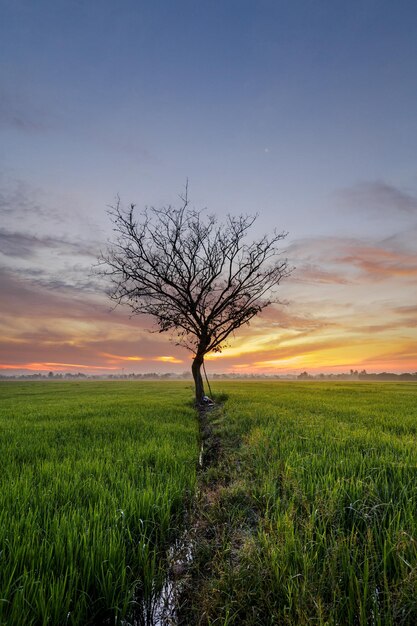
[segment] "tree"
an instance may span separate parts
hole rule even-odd
[[[113,223],[115,235],[106,252],[100,255],[101,274],[110,277],[109,297],[118,304],[127,304],[134,314],[147,314],[153,316],[160,332],[171,331],[177,345],[184,346],[193,353],[192,370],[197,405],[201,403],[204,396],[204,387],[201,371],[206,353],[220,351],[229,335],[248,322],[274,300],[273,290],[290,272],[287,261],[281,258],[277,245],[287,234],[275,232],[250,242],[246,241],[248,233],[256,220],[256,216],[230,216],[222,223],[213,215],[190,208],[187,185],[179,207],[146,208],[138,214],[133,204],[126,210],[122,208],[119,200],[109,213]]]

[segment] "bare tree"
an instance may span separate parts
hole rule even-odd
[[[137,214],[134,204],[124,211],[119,200],[109,213],[114,225],[115,238],[109,245],[108,250],[100,256],[101,273],[111,278],[109,295],[114,302],[127,304],[134,314],[148,314],[154,317],[161,332],[171,331],[177,345],[184,346],[193,353],[192,372],[195,384],[196,403],[200,404],[205,396],[201,371],[206,353],[221,350],[228,336],[274,301],[273,289],[290,273],[287,260],[281,258],[277,245],[287,234],[275,232],[248,243],[246,238],[257,216],[228,216],[222,224],[215,216],[190,208],[187,186],[180,207],[147,208]]]

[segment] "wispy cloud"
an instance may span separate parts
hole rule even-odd
[[[371,280],[380,280],[386,278],[400,277],[404,278],[413,279],[417,278],[417,254],[385,249],[379,246],[365,246],[357,245],[355,246],[349,246],[341,250],[341,254],[338,258],[334,259],[340,263],[352,266],[361,270],[363,276]]]
[[[239,336],[242,334],[252,336],[276,329],[288,329],[299,332],[308,332],[315,329],[322,328],[325,324],[322,319],[311,312],[302,311],[297,307],[292,306],[291,303],[281,304],[273,304],[262,311],[260,315],[256,317],[251,321],[250,325],[246,325],[239,330]]]
[[[44,194],[42,190],[30,184],[23,180],[2,176],[0,178],[0,213],[5,217],[13,217],[20,219],[29,215],[34,215],[38,217],[46,217],[51,215],[51,211],[44,206]]]
[[[415,305],[407,306],[397,306],[393,311],[401,315],[405,315],[406,316],[411,315],[415,316],[416,321],[417,319],[417,304]]]
[[[144,360],[144,356],[137,356],[117,355],[105,352],[101,352],[99,356],[101,356],[112,361],[116,363],[119,363],[125,361],[139,362]]]
[[[2,227],[13,232],[20,232],[30,235],[37,235],[40,239],[51,233],[58,239],[60,233],[80,233],[84,235],[84,240],[88,232],[91,239],[95,240],[100,229],[90,223],[85,207],[78,205],[76,196],[68,192],[61,194],[51,189],[43,188],[29,181],[6,172],[0,174],[0,215]]]
[[[359,280],[370,281],[393,278],[414,279],[417,275],[417,252],[405,250],[403,246],[398,246],[398,241],[391,238],[380,241],[375,241],[358,238],[328,237],[319,237],[297,241],[293,243],[289,250],[289,254],[297,269],[294,275],[295,280],[307,282],[344,284]],[[355,274],[352,270],[360,270],[360,274]]]
[[[312,263],[303,263],[305,264],[298,265],[292,277],[292,280],[309,283],[325,283],[330,284],[334,283],[341,284],[345,284],[349,282],[346,276],[339,272],[329,270]]]
[[[73,241],[66,237],[39,236],[22,232],[15,232],[0,228],[0,249],[1,253],[7,256],[25,258],[31,258],[45,251],[45,249],[54,250],[61,254],[81,255],[96,258],[97,254],[98,246],[90,242]]]
[[[337,199],[343,208],[353,208],[362,211],[367,211],[379,214],[385,214],[389,216],[401,214],[417,215],[417,197],[409,192],[400,189],[384,181],[377,180],[369,182],[362,182],[350,187],[340,190],[337,194]]]

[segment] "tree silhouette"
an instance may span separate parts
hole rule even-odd
[[[274,289],[290,272],[287,260],[281,258],[277,245],[287,235],[276,231],[248,243],[247,236],[257,216],[227,216],[224,222],[219,222],[216,216],[190,208],[187,185],[179,207],[147,208],[138,212],[133,204],[126,210],[121,207],[120,199],[109,212],[114,226],[115,238],[109,243],[107,251],[100,256],[101,273],[110,278],[109,297],[118,304],[127,304],[134,314],[147,314],[153,316],[161,332],[171,331],[176,344],[185,347],[193,353],[192,370],[197,405],[203,402],[204,388],[201,371],[206,353],[221,351],[228,336],[274,301]]]

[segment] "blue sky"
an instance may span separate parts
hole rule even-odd
[[[56,296],[67,288],[85,288],[89,281],[78,277],[85,273],[93,251],[110,233],[105,210],[118,192],[125,202],[160,205],[175,202],[188,176],[191,198],[197,207],[207,206],[217,214],[259,212],[258,231],[276,226],[289,231],[288,247],[300,272],[285,294],[297,314],[304,305],[320,319],[319,301],[323,302],[323,272],[340,272],[350,280],[356,268],[368,268],[387,250],[397,270],[400,263],[411,270],[404,285],[396,282],[394,292],[386,283],[374,285],[371,300],[380,316],[388,290],[393,292],[391,308],[415,305],[414,264],[417,215],[417,39],[415,32],[417,9],[415,2],[261,1],[162,1],[147,2],[94,0],[18,1],[1,0],[0,122],[2,173],[0,180],[3,239],[9,253],[2,255],[5,271],[29,287],[36,284]],[[339,294],[337,288],[325,295],[335,310],[370,293],[369,284],[361,293]],[[353,255],[366,255],[355,264],[345,260]],[[71,246],[75,241],[83,248],[75,254]],[[388,271],[387,281],[399,275]],[[416,338],[405,331],[410,342]]]

